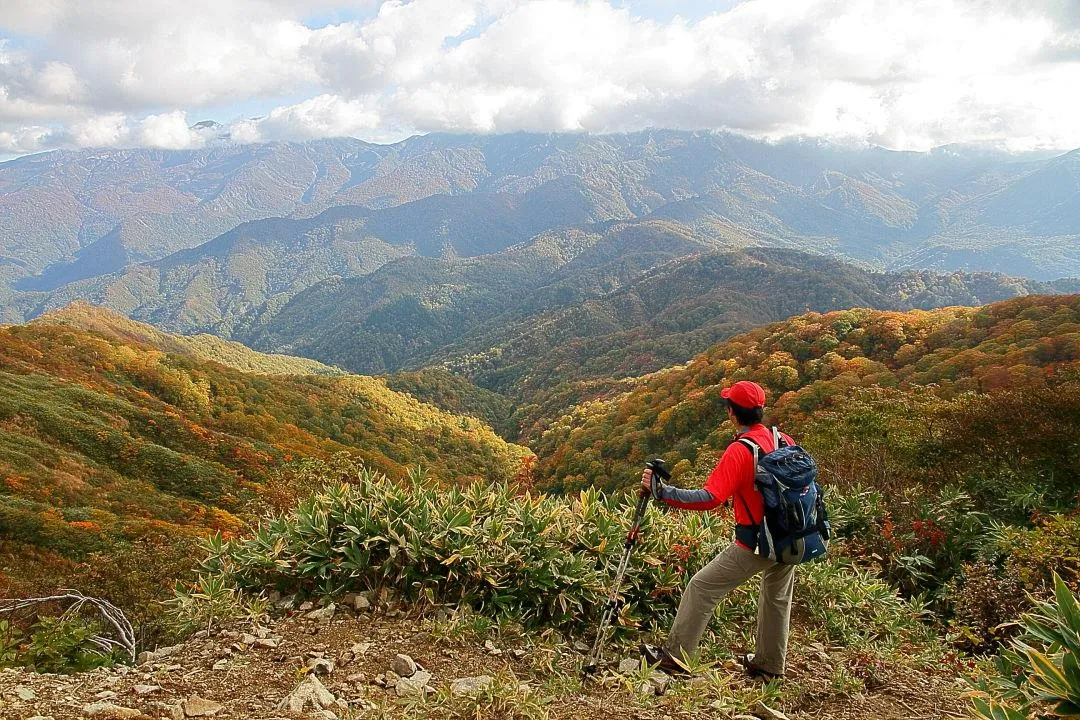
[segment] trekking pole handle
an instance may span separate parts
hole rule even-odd
[[[665,461],[661,458],[656,458],[647,462],[645,467],[650,470],[663,481],[669,480],[671,476],[669,471],[667,470]]]

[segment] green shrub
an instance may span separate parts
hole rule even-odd
[[[26,626],[6,620],[0,621],[0,667],[20,666],[44,673],[64,673],[81,672],[114,664],[119,660],[119,652],[102,648],[92,639],[102,631],[99,622],[74,615],[63,614],[59,616],[40,616]]]
[[[1042,717],[1075,717],[1080,715],[1080,604],[1076,596],[1060,578],[1055,578],[1054,599],[1040,604],[1035,612],[1022,616],[1023,633],[995,662],[996,675],[977,685],[981,695],[973,700],[976,716],[988,720],[1026,720],[1033,712]]]
[[[593,624],[606,602],[632,512],[633,501],[590,489],[570,498],[516,494],[508,485],[478,483],[461,488],[439,488],[417,472],[401,484],[364,470],[348,483],[329,486],[288,513],[265,518],[250,537],[211,542],[204,566],[207,578],[221,578],[244,592],[267,589],[314,594],[392,588],[406,600],[454,606],[496,618],[507,618],[574,631]],[[666,513],[650,508],[624,584],[620,626],[646,629],[667,628],[689,576],[711,559],[731,535],[731,524],[715,513]],[[836,556],[801,573],[799,602],[809,601],[811,618],[826,624],[829,635],[839,641],[860,638],[868,642],[891,641],[900,633],[917,626],[917,609],[879,581],[850,567]],[[752,592],[735,592],[724,613],[738,617],[752,613]]]
[[[244,596],[222,576],[201,576],[191,584],[178,583],[175,588],[175,597],[168,602],[168,624],[178,635],[184,635],[200,629],[209,629],[226,621],[245,617],[252,621],[262,620],[268,609],[268,603],[260,596],[252,594]]]

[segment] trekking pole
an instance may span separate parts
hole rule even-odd
[[[642,488],[639,494],[632,523],[625,540],[623,553],[617,571],[611,595],[603,613],[589,658],[582,670],[582,678],[593,675],[598,669],[607,627],[611,624],[620,606],[619,593],[632,550],[637,542],[641,523],[644,517],[652,493]],[[655,459],[646,463],[646,468],[652,470],[655,476],[666,479],[670,476],[664,467],[665,463],[663,459]]]

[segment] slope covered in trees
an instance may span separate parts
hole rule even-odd
[[[580,406],[553,425],[537,443],[541,472],[555,484],[568,486],[617,484],[645,459],[664,452],[692,463],[725,447],[729,438],[721,426],[726,416],[719,393],[721,387],[741,379],[752,379],[764,385],[770,397],[770,416],[777,421],[796,426],[844,401],[860,388],[898,389],[915,397],[933,397],[945,402],[993,393],[1065,387],[1074,380],[1080,358],[1080,295],[1023,297],[978,308],[958,307],[929,311],[894,312],[860,309],[826,313],[809,313],[737,336],[682,365],[640,379],[631,390],[612,399]],[[1061,444],[1061,463],[1078,447],[1075,438]]]
[[[479,420],[452,415],[388,389],[383,380],[362,376],[274,375],[245,372],[199,356],[213,352],[206,344],[193,351],[186,339],[165,337],[168,352],[149,343],[162,337],[151,329],[116,325],[115,318],[80,308],[71,317],[0,329],[0,534],[7,543],[22,543],[73,557],[95,549],[108,537],[135,537],[146,532],[211,529],[237,531],[243,515],[262,503],[262,496],[282,461],[347,452],[398,477],[419,464],[447,483],[474,478],[513,478],[527,449],[507,444]],[[283,359],[263,358],[257,365],[282,369]],[[227,361],[237,362],[236,348],[226,345]],[[241,361],[248,366],[259,354],[248,351]]]
[[[487,390],[512,398],[516,407],[512,421],[495,423],[508,438],[535,437],[548,421],[574,401],[610,391],[612,382],[685,361],[732,334],[810,310],[823,311],[854,307],[904,310],[962,304],[975,305],[1034,292],[1052,292],[1068,283],[1049,284],[988,273],[876,273],[827,257],[776,248],[752,248],[733,252],[675,225],[648,221],[548,233],[502,253],[459,259],[410,258],[391,263],[365,278],[326,281],[299,295],[269,318],[260,318],[243,340],[261,349],[300,354],[359,372],[389,372],[433,366],[449,368]]]
[[[108,337],[119,341],[148,345],[168,353],[195,356],[216,362],[246,372],[276,375],[345,375],[344,371],[308,358],[258,352],[239,343],[208,334],[176,335],[164,332],[150,325],[132,320],[113,311],[80,302],[76,302],[40,317],[35,323],[68,326]]]

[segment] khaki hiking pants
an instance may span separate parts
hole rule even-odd
[[[754,664],[767,672],[778,674],[784,674],[795,566],[782,564],[760,556],[732,543],[691,578],[680,601],[679,608],[665,647],[676,658],[692,658],[697,656],[698,647],[707,625],[719,603],[730,592],[753,576],[762,573],[759,596]]]

